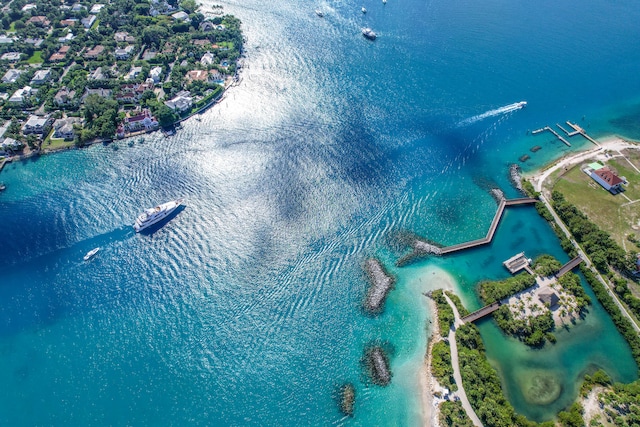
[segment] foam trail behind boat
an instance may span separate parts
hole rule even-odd
[[[491,117],[509,113],[523,108],[527,105],[527,101],[521,101],[501,107],[500,108],[488,111],[479,115],[474,116],[464,120],[458,123],[458,127],[466,126],[489,117]]]

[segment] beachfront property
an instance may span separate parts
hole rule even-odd
[[[113,123],[93,125],[92,119],[76,124],[75,128],[61,125],[54,128],[57,137],[67,139],[80,138],[82,143],[98,138],[108,139],[118,135],[118,127],[147,129],[170,125],[212,102],[220,93],[219,85],[236,72],[237,60],[229,60],[228,54],[210,48],[220,43],[239,55],[242,45],[242,37],[239,20],[221,12],[192,24],[189,13],[162,0],[151,0],[148,11],[136,10],[119,15],[123,0],[61,4],[52,8],[42,6],[44,0],[37,0],[29,7],[16,9],[10,14],[6,8],[0,12],[8,23],[0,33],[0,76],[5,87],[0,95],[0,111],[19,125],[18,132],[9,135],[20,141],[20,137],[36,133],[33,121],[28,124],[30,112],[37,110],[40,117],[64,109],[70,115],[83,117],[88,95],[97,95],[104,99],[90,98],[96,117],[106,117],[104,109],[115,109]],[[155,123],[140,125],[129,117],[124,121],[120,120],[133,108],[137,111],[142,94],[147,91],[152,94],[150,106]],[[119,28],[112,19],[132,19],[138,15],[145,15],[150,24],[113,33],[99,30],[103,24],[107,28]],[[143,39],[148,28],[162,29],[162,36]],[[170,59],[165,66],[150,62],[160,54]],[[91,29],[99,29],[88,38],[75,36]],[[191,59],[205,59],[200,67],[193,67]],[[223,59],[230,68],[226,73],[219,65]],[[201,25],[208,33],[206,37],[197,30]],[[20,24],[9,32],[8,27],[19,20]],[[28,144],[29,149],[36,151],[41,147]],[[219,35],[220,27],[225,29],[224,38]],[[78,125],[88,132],[78,132]],[[45,90],[30,89],[44,86]],[[134,65],[130,61],[134,58],[138,61]],[[153,90],[162,83],[162,89]]]
[[[55,120],[53,124],[54,133],[53,134],[53,138],[63,139],[69,141],[74,140],[76,132],[74,126],[75,125],[82,125],[82,118],[70,117]]]
[[[140,111],[133,115],[128,114],[124,119],[122,124],[118,128],[117,133],[118,137],[124,137],[127,133],[143,131],[152,131],[158,129],[159,125],[157,120],[148,109]]]
[[[182,112],[190,109],[193,104],[193,99],[189,91],[182,91],[177,93],[175,97],[170,100],[165,102],[166,106],[175,111]]]
[[[42,135],[49,128],[51,123],[51,119],[34,115],[30,115],[28,119],[22,127],[22,133],[25,135],[33,134]]]
[[[619,177],[607,167],[597,162],[593,162],[581,170],[589,176],[606,190],[615,195],[620,192],[624,191],[622,185],[626,183],[625,179]]]

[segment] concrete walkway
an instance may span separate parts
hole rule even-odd
[[[477,427],[483,427],[483,425],[470,404],[463,386],[459,365],[457,346],[455,335],[456,328],[463,324],[456,307],[446,294],[444,295],[448,303],[452,308],[454,313],[455,319],[454,325],[451,329],[448,336],[450,347],[451,357],[451,361],[454,373],[454,378],[458,387],[458,391],[451,393],[459,397],[463,407],[473,424]]]

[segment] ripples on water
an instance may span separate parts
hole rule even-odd
[[[357,423],[407,425],[414,392],[400,377],[386,390],[362,387],[359,361],[364,344],[377,339],[395,341],[396,361],[407,360],[415,350],[415,336],[424,331],[412,302],[391,303],[380,319],[363,317],[359,306],[367,284],[360,265],[366,256],[379,255],[391,265],[403,249],[386,245],[399,234],[412,231],[447,245],[485,234],[496,205],[486,191],[488,185],[508,186],[506,167],[517,155],[503,143],[513,141],[512,132],[523,132],[526,114],[541,114],[517,111],[457,129],[459,121],[525,98],[513,71],[531,66],[488,48],[482,35],[504,44],[506,32],[491,33],[474,23],[462,38],[477,45],[457,49],[460,33],[442,31],[435,16],[451,13],[441,4],[390,0],[386,6],[369,6],[365,17],[349,2],[321,2],[326,18],[315,17],[314,6],[290,3],[228,2],[224,8],[242,19],[247,37],[247,58],[240,85],[229,90],[224,100],[170,139],[155,133],[133,147],[99,146],[8,166],[2,177],[9,185],[0,202],[0,215],[6,230],[0,263],[8,271],[1,286],[0,375],[7,387],[0,394],[0,418],[10,424],[164,424],[285,425],[342,423],[331,393],[342,380],[358,384]],[[186,208],[152,235],[136,235],[129,225],[143,208],[178,197],[186,197]],[[359,34],[366,23],[382,34],[373,44]],[[103,249],[91,262],[81,262],[82,256],[95,246]],[[511,67],[507,80],[491,73],[498,66]],[[487,56],[488,69],[472,66]],[[45,405],[34,413],[31,404],[42,401]],[[404,299],[401,283],[393,298]],[[456,62],[472,61],[466,69]]]

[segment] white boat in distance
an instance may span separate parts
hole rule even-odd
[[[323,17],[324,15],[324,14],[320,9],[316,9],[315,12],[318,17]]]
[[[363,12],[361,13],[366,13],[367,11],[365,7],[362,7],[361,11]]]
[[[136,232],[140,232],[146,228],[157,223],[165,218],[178,208],[182,203],[184,199],[177,199],[159,205],[155,207],[147,209],[137,217],[133,226]]]
[[[87,261],[97,254],[97,253],[100,249],[99,247],[97,248],[95,248],[88,252],[83,258],[84,261]]]

